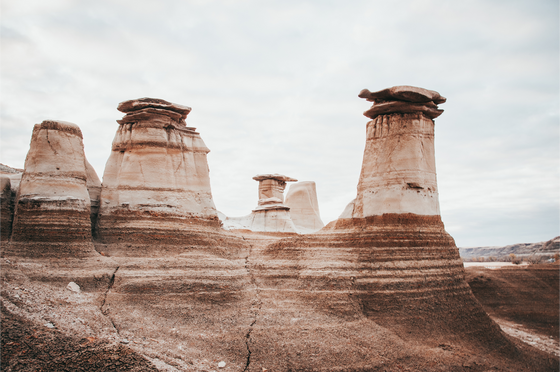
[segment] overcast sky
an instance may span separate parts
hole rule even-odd
[[[193,107],[186,124],[197,128],[211,152],[208,156],[214,201],[219,210],[229,216],[247,215],[257,204],[257,182],[251,178],[258,173],[280,173],[305,181],[316,181],[321,214],[325,223],[335,219],[355,196],[364,149],[367,118],[361,114],[372,105],[356,96],[364,87],[373,91],[397,85],[413,85],[437,91],[449,100],[439,107],[446,111],[436,120],[436,159],[442,217],[447,230],[461,247],[544,241],[559,235],[559,12],[557,0],[366,1],[293,1],[237,0],[233,1],[53,0],[1,0],[1,136],[0,163],[23,168],[33,125],[49,118],[77,123],[83,131],[86,155],[101,178],[122,113],[115,109],[120,101],[150,96]]]

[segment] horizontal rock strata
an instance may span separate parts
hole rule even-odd
[[[212,198],[210,187],[209,172],[206,156],[209,151],[195,128],[187,127],[184,120],[191,108],[157,99],[146,98],[122,102],[118,109],[126,113],[123,119],[118,121],[120,125],[113,142],[112,151],[105,169],[97,227],[98,237],[105,243],[124,241],[137,242],[181,242],[184,236],[184,231],[198,227],[218,228],[220,224]]]
[[[12,242],[91,242],[90,198],[87,189],[87,179],[81,130],[76,124],[59,121],[46,121],[34,127],[30,147],[25,164],[25,170],[20,185],[16,205],[12,236]]]
[[[287,370],[294,367],[331,370],[343,365],[347,368],[380,368],[382,360],[409,357],[415,358],[419,365],[424,364],[421,348],[437,348],[445,345],[464,350],[483,350],[494,355],[514,355],[517,351],[484,312],[472,294],[464,278],[463,266],[452,238],[445,232],[439,216],[421,216],[410,214],[394,214],[357,219],[348,219],[322,230],[322,233],[281,240],[254,253],[251,257],[261,304],[259,317],[252,334],[252,361],[259,367]]]
[[[415,106],[419,102],[423,104],[430,102],[433,106],[446,100],[436,92],[414,87],[400,86],[374,93],[364,90],[359,96],[374,102],[371,110],[363,114],[373,119],[367,124],[366,137],[366,144],[360,177],[357,189],[357,197],[354,203],[352,217],[361,218],[388,213],[413,213],[421,215],[440,215],[435,164],[434,141],[434,116]],[[389,103],[395,103],[407,108],[397,108],[387,111],[370,111]]]

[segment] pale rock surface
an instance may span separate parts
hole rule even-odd
[[[297,182],[297,180],[280,174],[261,174],[252,178],[259,182],[258,197],[259,195],[258,205],[249,215],[240,217],[220,217],[224,229],[228,230],[239,229],[246,229],[257,232],[277,232],[296,233],[298,230],[294,224],[290,216],[290,208],[284,204],[284,197],[283,193],[286,186],[286,182]]]
[[[137,239],[150,242],[157,234],[159,241],[179,240],[182,232],[196,226],[206,226],[219,227],[219,221],[211,193],[209,171],[206,157],[209,150],[195,128],[187,127],[184,120],[191,108],[158,99],[143,98],[119,103],[119,110],[126,113],[122,120],[117,121],[120,125],[114,138],[111,154],[105,167],[97,229],[97,233],[103,242],[129,241]]]
[[[66,288],[70,291],[77,293],[80,293],[81,291],[80,286],[74,282],[69,282]]]
[[[311,181],[305,181],[291,184],[285,199],[285,203],[290,209],[290,216],[299,233],[309,233],[317,231],[324,227],[324,224],[321,219],[320,215],[315,182]]]
[[[25,161],[25,170],[20,185],[16,203],[12,237],[12,241],[91,242],[90,198],[87,188],[86,162],[81,131],[77,125],[70,122],[46,120],[34,127],[30,148]]]
[[[446,100],[436,92],[415,87],[399,86],[373,93],[363,89],[359,96],[374,102],[372,108],[363,114],[373,119],[367,125],[367,136],[361,173],[357,191],[357,196],[352,215],[354,219],[390,213],[410,213],[422,215],[440,215],[436,176],[434,146],[434,118],[444,111],[437,109],[437,104]]]
[[[284,197],[283,193],[286,186],[286,182],[297,182],[297,180],[280,174],[262,174],[252,178],[259,182],[258,196],[259,194],[258,206],[254,209],[249,217],[250,230],[262,232],[296,232],[297,230],[290,216],[289,207],[284,204]]]
[[[353,210],[354,210],[355,202],[356,199],[353,199],[353,200],[349,202],[341,214],[338,218],[339,219],[352,218]]]

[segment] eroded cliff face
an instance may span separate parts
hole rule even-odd
[[[105,168],[97,227],[97,235],[103,242],[136,241],[179,241],[183,231],[190,229],[194,226],[204,226],[219,227],[219,222],[211,194],[209,172],[206,156],[209,151],[195,128],[187,127],[184,120],[191,109],[162,100],[145,98],[121,103],[119,109],[127,114],[119,122],[119,126],[113,144],[112,151]]]

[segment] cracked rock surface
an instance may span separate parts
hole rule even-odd
[[[225,361],[224,371],[288,371],[292,370],[419,371],[553,371],[558,367],[553,357],[506,336],[481,309],[463,279],[464,273],[452,241],[438,221],[401,216],[365,222],[342,223],[319,234],[296,237],[273,234],[214,232],[212,244],[200,239],[198,244],[148,246],[128,243],[114,244],[96,243],[97,256],[83,259],[63,260],[4,257],[2,261],[2,299],[4,318],[29,332],[2,335],[2,370],[21,371],[28,352],[34,369],[47,369],[54,365],[87,370],[108,370],[107,364],[116,370],[217,371],[219,362]],[[77,294],[65,289],[70,281],[76,282],[83,291]],[[61,342],[68,345],[67,357],[57,357]],[[40,331],[38,344],[29,343],[35,329]],[[421,236],[411,240],[409,228],[417,231],[420,225]]]

